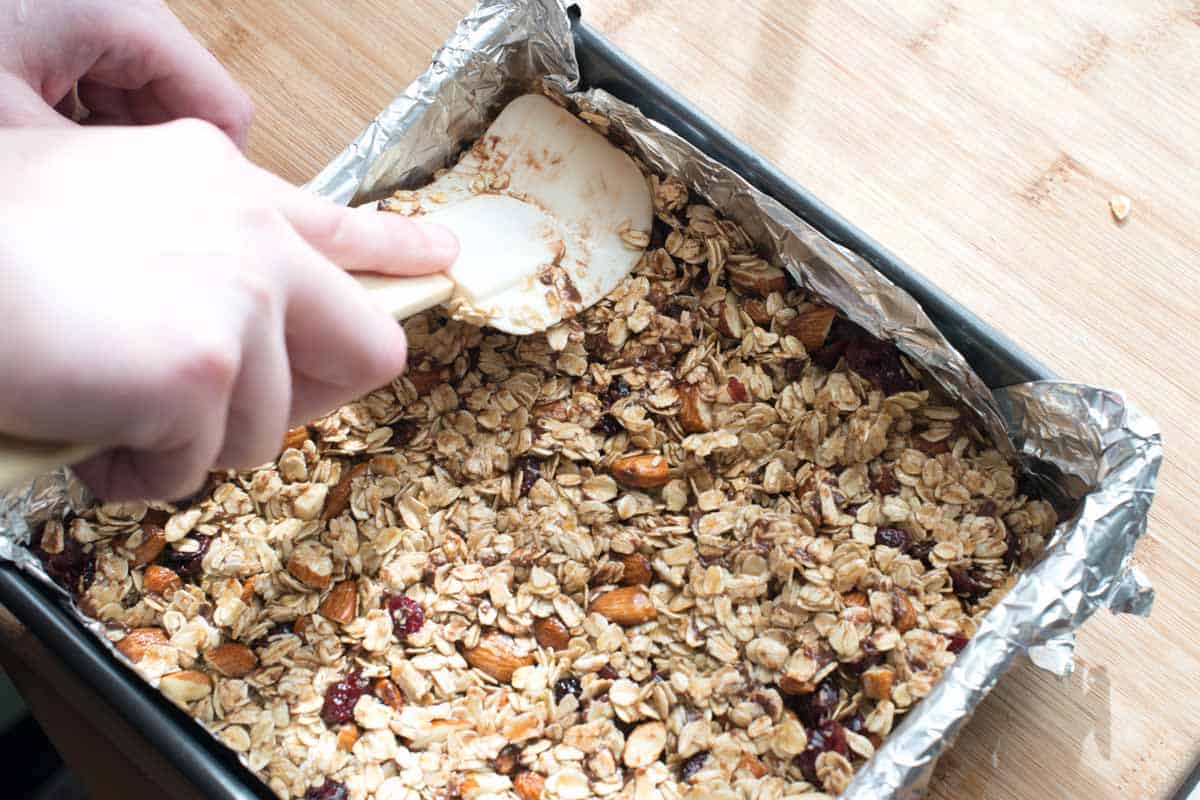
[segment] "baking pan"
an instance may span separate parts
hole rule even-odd
[[[570,11],[582,88],[601,88],[641,109],[649,117],[663,123],[715,159],[721,161],[837,243],[861,255],[896,284],[910,293],[990,388],[1054,377],[1044,366],[948,296],[776,168],[695,109],[584,23],[576,5]],[[198,725],[112,656],[62,605],[62,600],[6,562],[0,565],[0,601],[72,668],[86,684],[108,700],[133,725],[143,732],[204,796],[224,800],[275,797],[272,793],[228,751]]]

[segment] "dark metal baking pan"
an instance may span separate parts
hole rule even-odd
[[[862,255],[886,276],[914,296],[946,336],[991,387],[1053,377],[1047,369],[997,331],[991,328],[776,168],[712,122],[581,21],[578,7],[571,7],[571,16],[584,88],[602,88],[641,109],[648,116],[663,123],[713,157],[727,165],[836,242]],[[178,709],[111,656],[68,612],[48,589],[6,564],[0,566],[0,601],[73,669],[86,684],[110,701],[126,719],[159,745],[165,757],[207,797],[224,800],[274,797],[236,758]]]

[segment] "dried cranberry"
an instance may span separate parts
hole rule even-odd
[[[849,757],[849,750],[844,727],[836,721],[829,720],[822,723],[812,731],[809,737],[809,749],[816,749],[820,752],[836,752],[845,757]]]
[[[985,594],[991,590],[992,586],[973,572],[958,568],[949,568],[948,571],[952,580],[955,593],[961,596],[974,597]]]
[[[816,758],[820,753],[812,748],[808,748],[795,758],[795,762],[799,767],[804,779],[815,787],[820,788],[822,784],[819,781],[816,769]]]
[[[394,595],[387,602],[387,609],[393,620],[394,633],[398,638],[419,632],[425,623],[425,615],[423,607],[419,602],[404,596]]]
[[[614,716],[611,721],[617,729],[621,731],[624,736],[628,737],[637,726],[637,722],[623,720],[620,717]]]
[[[734,402],[741,403],[748,402],[750,398],[749,394],[743,383],[736,378],[732,377],[728,379],[728,389],[730,397]]]
[[[346,800],[348,793],[346,787],[343,783],[337,782],[331,779],[327,779],[320,787],[312,787],[307,790],[304,796],[304,800]]]
[[[606,408],[609,407],[619,400],[628,396],[631,392],[631,388],[623,376],[617,375],[611,379],[608,387],[601,397]]]
[[[45,564],[48,574],[58,583],[76,595],[83,594],[94,580],[95,562],[95,554],[87,549],[68,532],[64,532],[62,552],[55,554],[50,554],[41,549],[40,544],[33,549]],[[68,524],[64,521],[64,527],[69,528]]]
[[[555,695],[556,701],[560,701],[569,694],[579,698],[582,694],[582,688],[578,677],[570,676],[558,680],[555,685]]]
[[[360,697],[369,690],[370,681],[358,671],[354,671],[341,680],[331,685],[327,690],[321,712],[321,718],[331,727],[345,724],[353,720],[354,708]]]
[[[859,676],[868,669],[878,665],[884,660],[884,654],[879,652],[875,647],[870,640],[862,642],[862,654],[857,661],[844,664],[843,667],[848,674],[855,676]]]
[[[171,554],[166,558],[164,563],[181,577],[194,577],[200,574],[202,567],[202,562],[211,544],[211,537],[203,534],[192,534],[189,538],[198,543],[196,548],[186,552],[182,552],[177,549],[172,549]]]
[[[962,651],[966,646],[969,641],[967,637],[960,634],[955,634],[948,637],[947,649],[951,652],[956,654]]]
[[[976,513],[978,516],[985,517],[990,517],[995,516],[997,510],[997,506],[995,502],[989,499],[983,502]]]
[[[419,431],[419,427],[418,423],[412,420],[401,420],[391,424],[392,434],[388,441],[388,446],[394,448],[402,448],[408,445],[416,436]]]
[[[682,764],[680,768],[680,780],[687,781],[702,769],[708,756],[708,751],[701,751],[686,759]]]
[[[903,553],[908,553],[912,546],[911,536],[905,531],[901,529],[892,527],[884,527],[877,530],[874,543],[878,546],[884,546],[896,549]]]
[[[593,432],[601,433],[607,436],[611,436],[615,435],[623,430],[623,425],[611,414],[604,414],[593,428]]]
[[[926,541],[917,543],[911,546],[909,553],[910,556],[918,560],[928,569],[932,569],[933,567],[930,557],[930,553],[936,544],[932,539]]]
[[[601,679],[615,680],[620,676],[611,665],[606,664],[598,670],[597,674]]]
[[[814,728],[833,717],[839,701],[839,691],[832,675],[821,682],[812,693],[804,695],[784,694],[785,701],[807,727]]]
[[[538,460],[531,456],[523,456],[517,459],[516,464],[521,477],[519,492],[520,497],[526,496],[532,487],[541,476],[540,464]]]

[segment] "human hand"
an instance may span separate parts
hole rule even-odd
[[[77,82],[80,100],[91,112],[87,122],[99,124],[153,124],[191,116],[206,120],[223,129],[239,146],[244,146],[253,111],[252,103],[212,55],[196,41],[160,0],[0,0],[0,126],[47,127],[71,124],[54,109],[66,101]]]
[[[403,371],[406,360],[404,332],[341,267],[403,275],[444,269],[457,255],[457,244],[447,230],[370,209],[349,210],[310,195],[250,164],[216,127],[193,120],[129,129],[0,130],[0,319],[0,431],[29,439],[94,444],[107,450],[76,469],[101,498],[177,498],[197,489],[212,466],[249,468],[275,457],[287,427],[309,420],[390,380]]]

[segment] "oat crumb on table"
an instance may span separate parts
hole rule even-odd
[[[604,302],[543,334],[519,339],[429,311],[406,323],[412,355],[407,376],[289,435],[279,460],[248,474],[219,476],[188,505],[110,504],[43,529],[39,555],[143,675],[233,749],[279,796],[314,800],[432,798],[824,798],[839,793],[906,712],[928,692],[1057,522],[1050,504],[1021,495],[1014,471],[949,402],[930,390],[898,353],[809,299],[777,268],[758,258],[746,235],[670,178],[650,177],[658,220],[650,234],[628,233],[633,246],[650,245],[638,268]]]

